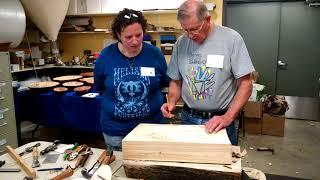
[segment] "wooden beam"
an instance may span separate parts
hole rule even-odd
[[[35,178],[36,178],[36,171],[23,160],[10,145],[8,145],[4,148],[6,148],[8,154],[19,164],[26,173],[27,175],[32,177]]]

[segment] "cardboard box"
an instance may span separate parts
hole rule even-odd
[[[279,136],[283,137],[284,136],[285,120],[285,116],[276,116],[265,113],[263,113],[262,124],[262,134],[267,135]]]
[[[243,128],[245,128],[245,132],[249,133],[250,134],[259,134],[259,136],[262,132],[262,119],[260,118],[250,118],[246,117],[244,121],[245,121],[244,123],[245,127]]]
[[[250,118],[262,118],[262,102],[250,101],[248,101],[244,107],[244,116]]]

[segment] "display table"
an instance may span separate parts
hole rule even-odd
[[[51,91],[46,93],[38,94],[33,94],[28,91],[16,94],[16,99],[15,103],[16,109],[16,114],[18,122],[26,120],[30,121],[36,124],[52,127],[67,128],[71,128],[77,130],[90,132],[97,133],[101,133],[100,119],[101,105],[102,101],[102,97],[100,96],[93,98],[85,98],[78,95],[74,92],[67,92],[63,94],[58,94]]]

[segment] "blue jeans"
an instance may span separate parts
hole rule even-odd
[[[184,110],[182,110],[181,115],[182,124],[197,125],[203,125],[210,119],[203,119],[199,116],[193,116],[189,114],[189,113]],[[236,119],[226,128],[228,136],[230,140],[232,145],[237,145],[238,143],[237,134],[234,122],[238,120]]]
[[[122,139],[125,137],[121,136],[110,136],[104,133],[103,134],[105,142],[106,145],[109,152],[112,150],[115,151],[122,151]]]

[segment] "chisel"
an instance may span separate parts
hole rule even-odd
[[[0,172],[20,172],[21,170],[22,169],[14,168],[0,168]]]

